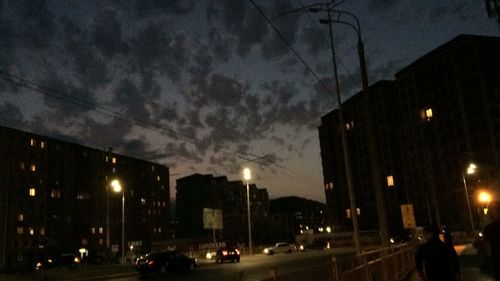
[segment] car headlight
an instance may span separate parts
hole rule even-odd
[[[206,255],[206,259],[210,260],[211,258],[212,260],[212,254],[209,252],[207,252]]]
[[[267,254],[269,253],[269,249],[265,248],[267,249],[264,249],[264,253]]]
[[[299,248],[300,250],[304,250],[304,246],[302,245],[300,245]]]

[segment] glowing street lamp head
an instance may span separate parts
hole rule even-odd
[[[243,171],[243,176],[244,180],[248,181],[251,180],[252,176],[251,178],[251,170],[248,168],[244,168]]]
[[[478,198],[479,202],[484,203],[490,203],[492,201],[492,197],[491,194],[485,191],[483,191],[479,193]]]
[[[471,163],[470,163],[467,169],[467,174],[474,174],[476,170],[477,166],[475,164]]]
[[[111,183],[111,187],[112,187],[114,192],[120,192],[122,191],[122,187],[120,182],[118,181],[120,180],[114,179]]]

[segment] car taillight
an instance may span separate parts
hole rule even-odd
[[[151,267],[154,265],[154,260],[148,260],[147,264],[150,268]]]
[[[222,251],[223,256],[227,256],[228,252],[226,251]]]

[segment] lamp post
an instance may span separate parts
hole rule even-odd
[[[248,227],[248,236],[249,254],[252,255],[252,239],[251,220],[250,200],[249,180],[250,182],[251,178],[251,171],[248,167],[243,170],[243,177],[246,182],[247,200],[247,213],[248,219],[247,217]]]
[[[491,202],[492,198],[491,194],[485,191],[483,191],[479,193],[478,198],[479,202],[487,206],[484,208],[483,209],[484,215],[487,215],[490,202]]]
[[[472,212],[469,195],[467,183],[465,173],[462,173],[462,179],[463,181],[466,198],[466,202],[468,207],[469,218],[471,227],[471,230],[474,234],[475,230],[475,227]],[[476,170],[477,166],[475,164],[471,163],[470,163],[465,172],[469,175],[474,174]]]
[[[114,192],[118,193],[121,192],[122,194],[122,221],[121,246],[121,263],[124,264],[125,262],[125,193],[119,180],[115,179],[111,182],[111,185]]]

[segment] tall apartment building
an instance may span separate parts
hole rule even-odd
[[[469,197],[476,227],[479,227],[479,204],[476,199],[478,189],[488,189],[495,193],[499,191],[499,181],[500,115],[500,38],[465,35],[461,35],[423,56],[396,74],[394,81],[380,81],[371,86],[369,92],[373,119],[380,152],[389,220],[392,233],[403,228],[399,205],[409,203],[414,205],[417,225],[436,223],[447,226],[453,230],[470,230],[470,225],[463,176],[469,162],[478,165],[477,174],[465,176],[469,189]],[[363,119],[362,93],[358,93],[344,103],[345,124],[348,137],[361,227],[365,229],[377,228],[377,215]],[[331,221],[337,228],[348,229],[351,225],[343,156],[338,127],[337,110],[323,116],[319,131],[326,198]]]
[[[112,191],[108,184],[114,179],[118,179],[123,187],[125,198],[125,238],[127,247],[131,245],[135,247],[134,251],[149,249],[152,241],[166,239],[168,235],[169,215],[169,167],[79,145],[47,137],[0,126],[0,229],[0,268],[5,270],[31,267],[40,256],[61,253],[79,253],[80,249],[90,256],[102,255],[107,252],[106,229],[107,206],[109,206],[110,228],[110,246],[118,245],[118,256],[121,252],[121,220],[122,196]]]
[[[177,180],[176,192],[176,212],[178,221],[177,236],[181,238],[194,238],[205,239],[211,241],[212,237],[212,230],[204,229],[203,220],[203,208],[221,209],[223,217],[223,227],[222,231],[217,231],[217,237],[227,242],[243,242],[247,241],[247,210],[246,185],[240,181],[228,181],[226,176],[215,177],[210,174],[205,175],[199,174],[194,174]],[[254,237],[257,241],[260,234],[258,230],[264,228],[266,220],[269,200],[267,190],[263,189],[257,188],[255,184],[250,184],[250,206],[252,227],[254,231]]]
[[[316,233],[323,232],[327,225],[326,220],[327,211],[326,210],[326,204],[304,198],[293,196],[288,196],[270,200],[269,205],[269,218],[270,222],[269,227],[271,231],[270,236],[270,242],[288,241],[291,242],[295,240],[295,236],[305,232]]]

